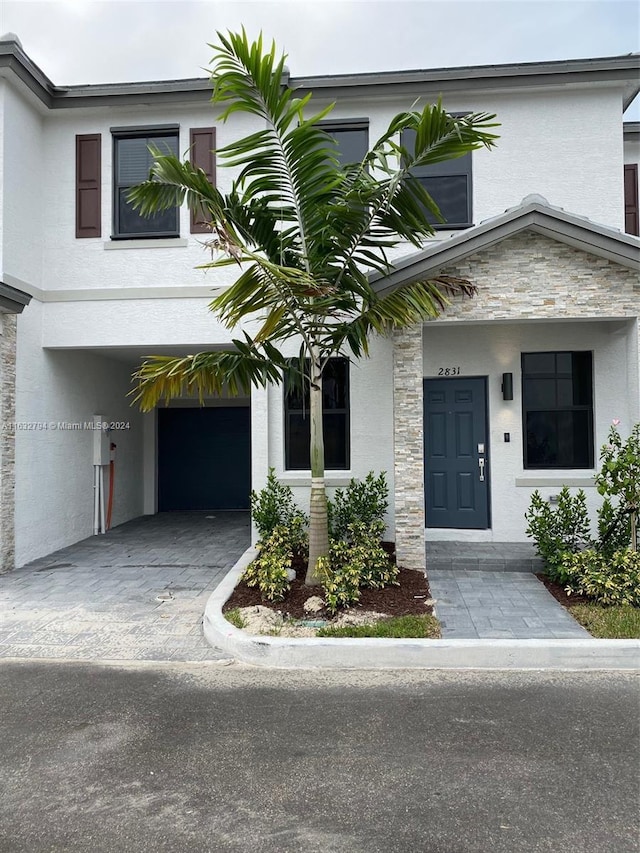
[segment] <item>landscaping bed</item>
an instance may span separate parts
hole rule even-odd
[[[305,560],[297,559],[291,565],[297,574],[283,600],[269,601],[263,598],[258,587],[250,587],[242,579],[223,607],[223,613],[231,616],[231,621],[237,625],[244,608],[267,608],[277,614],[284,626],[291,625],[298,636],[337,636],[440,637],[439,624],[433,615],[433,604],[427,579],[423,572],[400,568],[397,579],[398,583],[375,589],[361,588],[359,601],[332,614],[326,608],[310,613],[303,608],[308,599],[322,596],[322,587],[306,586],[304,582],[307,566]],[[269,633],[285,635],[290,632],[279,627]]]

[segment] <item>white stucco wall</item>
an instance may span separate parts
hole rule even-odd
[[[439,366],[460,366],[460,376],[488,376],[489,443],[488,460],[490,479],[491,529],[484,531],[427,529],[426,535],[429,540],[522,541],[526,540],[524,515],[536,486],[545,498],[558,493],[563,483],[578,483],[587,493],[590,510],[593,516],[600,501],[591,479],[598,468],[599,449],[605,442],[613,417],[621,420],[621,430],[627,433],[638,417],[636,323],[632,320],[591,322],[556,322],[504,323],[451,325],[440,323],[426,326],[424,334],[424,371],[426,377],[437,377]],[[524,470],[523,463],[521,373],[521,353],[547,350],[591,350],[594,354],[594,420],[596,468],[588,470]],[[513,372],[514,398],[504,402],[500,391],[503,372]],[[510,433],[510,443],[504,442],[504,433]]]
[[[42,238],[42,227],[45,219],[56,220],[55,209],[47,209],[42,197],[44,136],[42,119],[32,106],[24,101],[14,88],[4,82],[2,89],[2,123],[3,127],[1,172],[2,194],[0,239],[2,243],[2,260],[0,272],[7,273],[40,287],[43,261]]]
[[[353,361],[350,366],[350,469],[327,471],[328,493],[333,494],[335,486],[344,487],[352,477],[362,480],[371,470],[376,473],[385,472],[390,491],[390,506],[386,521],[390,528],[393,524],[393,429],[392,344],[388,338],[374,338],[371,343],[371,358]],[[266,449],[267,465],[275,468],[277,477],[292,487],[296,502],[307,512],[310,482],[309,471],[286,471],[284,467],[284,422],[283,389],[277,385],[254,395],[254,399],[266,396],[267,402],[260,407],[254,405],[252,416],[257,430],[268,428],[268,447],[258,441],[258,456],[253,459],[255,478],[261,470],[266,480],[264,459]],[[267,417],[267,424],[257,420],[260,414]],[[264,484],[258,479],[254,487],[259,488]],[[291,356],[296,352],[293,345],[290,349]]]
[[[112,225],[112,169],[113,145],[110,127],[179,124],[179,154],[186,154],[189,147],[189,128],[216,125],[216,146],[222,147],[234,138],[254,132],[259,126],[253,117],[238,116],[226,124],[217,123],[215,110],[206,102],[201,105],[154,107],[142,106],[116,109],[72,110],[48,116],[46,122],[47,149],[44,194],[45,204],[56,211],[56,217],[47,220],[44,232],[44,252],[47,259],[43,283],[43,288],[64,290],[100,287],[144,287],[202,285],[210,287],[229,282],[228,270],[203,272],[194,268],[210,260],[210,253],[202,248],[207,235],[189,235],[189,212],[183,207],[180,217],[180,240],[145,240],[145,248],[131,248],[131,241],[111,241]],[[100,132],[102,145],[101,189],[102,193],[102,237],[75,239],[75,135]],[[235,171],[217,165],[217,185],[223,191],[228,191]]]
[[[480,112],[495,113],[501,126],[494,130],[500,136],[493,151],[482,149],[473,153],[473,220],[476,224],[517,204],[528,194],[540,193],[552,204],[616,228],[623,226],[622,143],[621,125],[622,95],[619,89],[591,87],[588,91],[569,88],[551,92],[520,90],[510,93],[450,95],[443,100],[444,108],[451,112]],[[331,118],[370,118],[370,145],[382,134],[394,114],[412,107],[413,98],[377,102],[352,100],[336,106]],[[417,108],[435,100],[439,92],[421,92]],[[440,238],[451,232],[441,231]]]
[[[126,394],[129,388],[130,370],[126,364],[90,353],[79,351],[54,352],[41,348],[41,304],[34,300],[27,311],[18,318],[17,385],[16,419],[21,424],[35,426],[16,430],[16,564],[20,565],[93,534],[93,433],[89,430],[67,430],[59,428],[58,424],[91,421],[94,414],[104,415],[107,420],[129,423],[129,428],[112,432],[109,439],[117,445],[113,526],[143,513],[142,418],[131,406]]]

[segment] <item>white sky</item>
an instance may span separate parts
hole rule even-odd
[[[0,33],[16,32],[29,56],[57,85],[163,79],[204,76],[212,53],[207,43],[215,41],[215,30],[238,29],[243,23],[252,36],[260,30],[287,53],[292,76],[578,58],[624,54],[640,50],[640,4],[635,0],[359,0],[344,2],[329,0],[274,2],[199,0],[0,0]],[[624,116],[628,120],[640,120],[640,98]]]

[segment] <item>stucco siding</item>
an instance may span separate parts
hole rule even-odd
[[[41,348],[41,304],[35,301],[18,320],[17,381],[20,390],[16,407],[16,420],[25,426],[16,430],[16,465],[19,475],[16,479],[16,565],[21,564],[93,534],[93,432],[86,429],[68,429],[59,425],[90,422],[94,414],[102,414],[109,421],[128,423],[129,427],[110,433],[110,440],[117,444],[113,526],[143,513],[142,419],[126,397],[130,384],[130,369],[126,364],[87,352],[54,352]]]

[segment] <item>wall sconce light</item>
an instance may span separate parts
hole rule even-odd
[[[509,372],[510,373],[502,373],[502,395],[504,401],[509,401],[513,400],[513,374]]]

